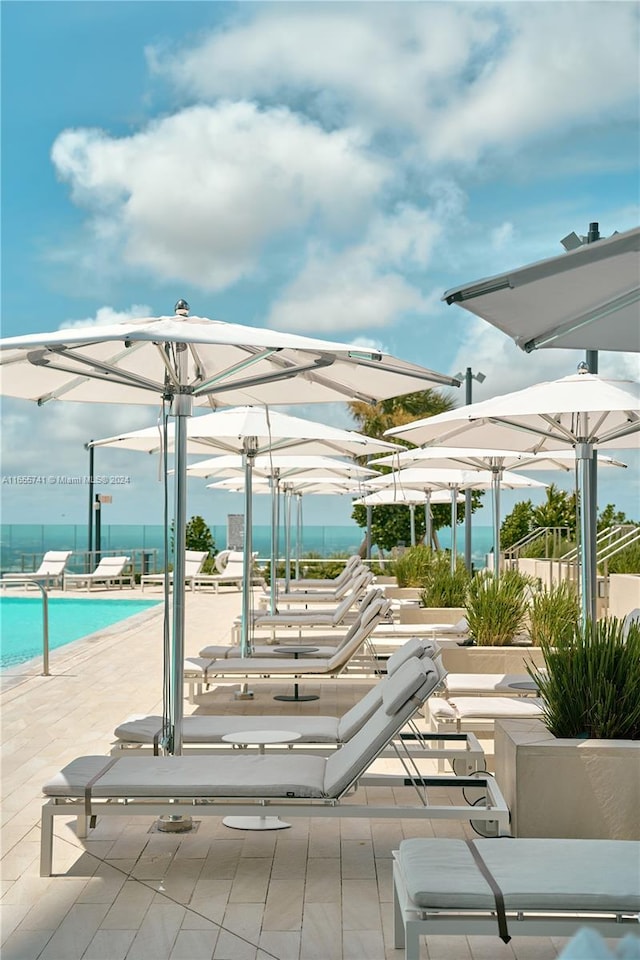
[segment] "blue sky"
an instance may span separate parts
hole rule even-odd
[[[200,315],[343,340],[378,344],[390,353],[451,374],[470,365],[487,376],[473,394],[477,400],[572,372],[580,355],[566,350],[524,355],[502,334],[439,300],[445,288],[562,252],[560,238],[597,220],[603,236],[638,224],[638,7],[631,3],[358,3],[10,2],[2,3],[2,335],[55,329],[81,320],[165,314],[182,295]],[[155,410],[59,404],[43,409],[15,401],[3,402],[3,476],[87,473],[86,440],[154,423]],[[131,476],[125,492],[116,489],[106,522],[158,522],[162,497],[151,457],[100,450],[95,472]],[[2,485],[3,522],[85,522],[85,491]],[[632,470],[602,472],[599,503],[612,501],[636,519],[640,515],[637,459]],[[192,480],[188,510],[218,523],[241,507],[238,496],[206,491],[204,481]],[[348,503],[309,497],[307,522],[348,522]],[[637,356],[602,353],[599,371],[638,377]],[[350,426],[344,408],[296,411],[302,415]],[[256,521],[267,522],[268,506],[257,497]],[[567,487],[566,477],[546,476]]]

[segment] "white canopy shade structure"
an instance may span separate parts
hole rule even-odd
[[[429,469],[448,468],[482,471],[490,471],[493,476],[493,544],[496,576],[500,570],[500,530],[501,514],[499,500],[504,470],[551,470],[558,469],[575,471],[576,465],[575,451],[571,449],[533,455],[510,450],[498,450],[437,446],[406,449],[390,455],[370,461],[372,466],[394,466],[401,471],[410,466]],[[598,462],[604,466],[617,466],[623,468],[627,465],[610,457],[601,457]],[[465,525],[471,519],[465,515]]]
[[[422,389],[426,383],[457,384],[453,379],[373,350],[198,317],[189,317],[187,301],[179,300],[172,317],[138,319],[112,325],[79,327],[0,340],[1,394],[31,400],[41,405],[54,400],[100,403],[154,404],[161,400],[165,414],[176,418],[175,466],[174,594],[173,599],[172,636],[167,624],[166,646],[171,648],[167,658],[167,748],[174,753],[182,753],[184,630],[185,615],[184,570],[186,515],[186,426],[194,403],[212,406],[227,404],[334,402],[361,399],[371,402]]]
[[[254,479],[258,476],[270,477],[276,471],[281,481],[301,473],[308,477],[331,475],[359,478],[378,475],[378,471],[358,464],[353,461],[328,456],[266,454],[255,457],[253,471]],[[188,465],[187,470],[188,475],[208,478],[216,476],[234,476],[244,472],[244,465],[241,455],[230,455],[215,457]]]
[[[581,522],[581,576],[582,610],[584,619],[594,617],[596,589],[595,534],[591,520],[593,512],[590,466],[594,450],[607,449],[611,450],[637,448],[640,444],[640,385],[635,381],[607,379],[584,371],[555,381],[542,383],[390,430],[387,434],[421,444],[446,443],[451,440],[458,446],[517,450],[534,454],[573,448],[576,454]]]
[[[442,298],[449,304],[454,303],[480,317],[510,336],[520,348],[527,352],[542,348],[573,348],[633,352],[640,352],[640,226],[554,257],[446,291]]]
[[[187,453],[214,449],[233,450],[241,454],[245,477],[245,517],[244,556],[246,567],[243,588],[243,609],[241,643],[242,656],[251,656],[250,625],[250,569],[252,546],[252,508],[251,499],[253,470],[256,457],[260,455],[268,461],[270,452],[285,450],[318,455],[327,452],[341,454],[353,453],[363,455],[385,449],[398,450],[398,445],[308,419],[290,416],[263,406],[247,406],[220,410],[216,412],[188,418],[186,425],[186,441]],[[112,446],[152,453],[157,452],[164,444],[171,449],[174,444],[174,430],[170,424],[164,436],[155,426],[92,442],[92,446]],[[272,511],[272,562],[275,562],[277,550],[279,470],[270,472],[274,489]],[[272,577],[271,592],[271,609],[276,610],[276,582]]]
[[[449,490],[451,495],[451,558],[452,572],[455,568],[457,553],[457,495],[459,490],[491,488],[492,492],[495,570],[499,576],[500,538],[500,493],[501,487],[512,489],[525,488],[543,488],[547,486],[539,481],[506,471],[482,470],[465,470],[453,468],[419,467],[408,467],[372,480],[369,485],[373,488],[390,487],[402,490],[413,488],[428,492],[434,490]]]
[[[416,505],[423,504],[425,511],[425,530],[430,542],[431,532],[431,505],[438,504],[450,503],[453,495],[446,491],[426,491],[390,487],[374,491],[359,499],[354,501],[354,505],[363,505],[370,509],[380,505],[408,505],[410,512],[410,540],[411,546],[416,546],[415,509]],[[464,496],[458,494],[457,503],[464,502]]]

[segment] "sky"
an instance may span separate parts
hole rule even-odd
[[[559,239],[597,220],[603,237],[638,226],[639,6],[626,2],[241,2],[39,2],[4,0],[2,7],[2,336],[49,331],[74,324],[170,314],[177,299],[185,296],[194,314],[382,348],[394,355],[451,375],[470,367],[486,377],[472,395],[479,400],[574,372],[582,353],[557,349],[524,354],[503,334],[440,298],[451,287],[563,252]],[[19,477],[87,477],[87,440],[155,424],[155,408],[62,403],[44,406],[6,399],[2,402],[2,520],[6,523],[85,523],[88,487],[61,483],[23,484]],[[160,523],[162,503],[157,460],[147,455],[97,450],[93,473],[110,480],[95,491],[113,494],[102,523]],[[639,458],[627,455],[628,471],[601,471],[598,503],[611,503],[640,520]],[[202,514],[213,525],[242,510],[241,495],[206,490],[206,480],[191,479],[187,514]],[[351,509],[347,498],[308,497],[306,523],[348,523]],[[638,379],[638,355],[602,352],[599,372]],[[344,406],[290,408],[287,412],[353,428]],[[269,522],[268,498],[256,497],[254,521]],[[535,473],[538,478],[570,488],[571,475]],[[505,512],[524,494],[504,494]],[[487,507],[476,522],[491,523]]]

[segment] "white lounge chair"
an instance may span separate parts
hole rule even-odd
[[[459,732],[470,729],[476,731],[480,730],[492,732],[495,719],[539,719],[542,715],[543,703],[538,697],[530,696],[487,696],[454,697],[449,699],[434,698],[429,705],[429,718],[433,732],[444,732],[453,728]]]
[[[293,591],[298,590],[328,590],[335,589],[351,576],[355,570],[364,566],[360,557],[356,554],[349,557],[345,564],[344,568],[336,578],[329,578],[319,579],[309,578],[291,579],[289,582],[289,589]],[[277,584],[279,588],[285,586],[285,580],[279,577]]]
[[[455,786],[481,786],[486,792],[486,808],[450,805],[430,808],[422,791],[411,795],[418,798],[418,805],[408,806],[394,799],[388,804],[355,804],[352,790],[358,785],[395,787],[408,784],[406,769],[401,775],[369,773],[370,766],[442,680],[443,673],[432,660],[410,658],[387,680],[382,695],[382,708],[373,714],[350,741],[327,757],[297,754],[254,756],[121,756],[117,757],[91,756],[77,758],[46,783],[42,790],[48,798],[43,807],[41,825],[41,876],[51,876],[54,817],[74,815],[78,817],[78,836],[84,836],[96,816],[179,815],[184,811],[205,815],[224,816],[256,812],[262,816],[358,816],[370,818],[410,818],[447,817],[494,822],[499,833],[509,833],[509,815],[504,799],[491,777],[455,778]],[[419,787],[440,779],[416,777]],[[343,808],[342,801],[348,793],[350,798]]]
[[[205,561],[209,555],[208,551],[197,551],[185,550],[185,583],[193,591],[195,588],[195,581],[197,576],[200,572]],[[144,592],[145,585],[154,584],[163,586],[165,582],[165,573],[157,574],[146,574],[141,577],[141,588]],[[173,581],[173,573],[169,572],[169,577],[171,584]]]
[[[62,585],[66,564],[73,551],[47,551],[37,571],[20,573],[14,572],[3,573],[0,583],[13,580],[23,580],[27,577],[31,580],[35,580],[50,588],[55,584]]]
[[[355,657],[372,632],[372,626],[386,614],[389,601],[378,595],[367,607],[354,629],[349,631],[343,642],[328,656],[319,656],[317,651],[303,657],[280,655],[241,657],[228,657],[213,659],[202,657],[185,659],[184,677],[189,689],[189,699],[192,703],[194,695],[202,691],[202,685],[231,680],[250,680],[254,683],[274,682],[274,678],[282,679],[311,678],[317,680],[333,680],[343,672],[348,672],[350,677],[360,676],[370,678],[375,675],[377,664],[372,655],[367,659]]]
[[[210,586],[214,587],[215,592],[218,593],[219,587],[224,585],[235,586],[240,590],[244,575],[244,554],[240,551],[227,551],[226,564],[221,572],[217,574],[198,574],[195,579],[195,588]],[[260,573],[253,571],[251,577],[251,585],[259,585],[264,587],[265,583],[264,577]],[[252,555],[252,569],[258,554],[255,551]]]
[[[458,935],[498,935],[506,942],[513,936],[570,936],[583,926],[596,929],[606,937],[619,937],[638,929],[640,905],[640,845],[637,841],[561,839],[483,839],[472,841],[438,838],[416,838],[403,840],[394,855],[394,946],[405,951],[405,960],[419,960],[419,936]]]
[[[136,581],[132,570],[125,574],[124,570],[130,563],[131,558],[127,556],[108,556],[101,559],[94,571],[84,574],[74,574],[66,573],[64,577],[64,589],[71,588],[77,588],[84,585],[89,592],[94,585],[102,585],[107,589],[116,584],[121,585],[127,582],[133,590]]]
[[[337,629],[316,641],[316,636],[295,638],[296,647],[307,644],[315,648],[314,656],[327,657],[336,653],[354,634],[359,628],[368,608],[377,600],[382,601],[378,606],[380,612],[375,621],[369,620],[370,631],[386,616],[390,603],[385,599],[381,590],[377,588],[366,593],[357,609],[356,616],[346,632],[342,636]],[[237,643],[232,645],[207,645],[199,651],[199,657],[212,660],[236,658],[241,655],[240,647]],[[252,656],[282,656],[274,651],[277,645],[285,646],[291,642],[291,633],[285,630],[279,637],[273,636],[269,643],[252,644]],[[299,656],[308,656],[299,652]],[[324,645],[318,646],[319,641]]]
[[[303,605],[313,610],[315,604],[338,603],[350,592],[356,587],[362,592],[376,579],[371,572],[363,567],[355,570],[334,589],[300,589],[286,592],[279,590],[276,598],[279,611],[285,605],[289,607],[293,605],[298,606]],[[263,609],[270,599],[270,595],[266,594],[259,598],[260,605]]]

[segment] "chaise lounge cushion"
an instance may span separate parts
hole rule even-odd
[[[95,798],[158,797],[280,797],[322,798],[325,766],[324,758],[302,755],[273,755],[265,756],[241,754],[236,756],[215,757],[210,755],[154,757],[147,756],[121,757],[91,785],[91,793]],[[43,791],[47,796],[82,798],[91,780],[107,766],[108,757],[88,756],[74,760],[44,785]]]
[[[182,730],[183,740],[188,743],[217,743],[225,734],[256,730],[256,716],[217,716],[197,715],[192,717],[185,717],[182,722]],[[272,727],[280,726],[293,729],[301,734],[299,742],[320,743],[335,743],[338,739],[338,717],[307,716],[296,716],[291,718],[273,717]],[[124,742],[146,744],[151,743],[162,734],[162,716],[146,716],[144,717],[133,717],[118,726],[114,735]],[[265,718],[261,718],[259,728],[264,725]]]
[[[512,718],[536,718],[541,715],[542,703],[540,699],[532,697],[498,697],[481,696],[477,697],[463,697],[455,698],[449,701],[439,698],[431,698],[429,708],[431,716],[441,719],[466,719],[470,718],[481,719]]]
[[[638,884],[640,847],[635,841],[512,839],[476,839],[475,845],[501,889],[507,909],[534,910],[594,910],[603,909],[640,911],[640,889]],[[398,859],[408,894],[417,906],[424,909],[495,909],[495,896],[478,868],[465,841],[454,839],[415,838],[401,841]]]

